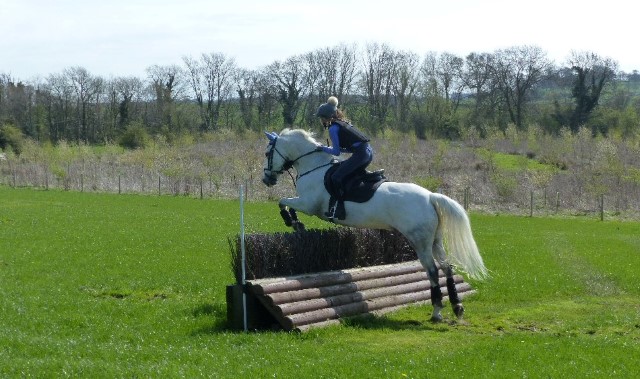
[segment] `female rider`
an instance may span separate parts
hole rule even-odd
[[[323,126],[328,129],[331,142],[331,146],[318,146],[317,149],[338,157],[342,152],[351,153],[350,157],[342,162],[337,170],[332,174],[331,179],[333,190],[333,195],[337,201],[332,208],[332,203],[330,200],[328,212],[324,214],[331,219],[337,218],[342,220],[346,217],[344,206],[344,180],[351,174],[361,169],[363,170],[370,164],[373,159],[373,152],[369,142],[369,138],[357,129],[346,120],[342,111],[338,109],[338,99],[334,96],[330,96],[325,104],[320,105],[315,115],[320,118]]]

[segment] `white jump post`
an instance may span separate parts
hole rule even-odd
[[[243,320],[243,327],[245,332],[248,331],[247,314],[247,306],[245,289],[246,283],[246,273],[245,264],[246,260],[245,251],[245,238],[244,215],[244,189],[242,183],[239,190],[240,208],[240,233],[241,255],[241,278],[242,298]]]

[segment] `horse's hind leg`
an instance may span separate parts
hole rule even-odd
[[[438,269],[433,258],[431,245],[420,246],[414,242],[414,248],[422,265],[427,273],[431,286],[430,290],[431,294],[431,301],[433,308],[433,313],[430,321],[437,322],[442,321],[441,311],[443,307],[442,302],[442,294],[439,283],[439,276]]]
[[[411,230],[401,231],[413,247],[420,261],[428,276],[430,283],[431,302],[433,307],[433,311],[431,319],[432,322],[438,322],[442,321],[441,309],[443,309],[442,300],[442,292],[439,283],[439,271],[434,259],[433,251],[434,241],[436,234],[435,228],[431,225],[421,225]]]
[[[458,296],[454,278],[453,277],[453,269],[446,259],[446,254],[441,240],[439,237],[434,243],[433,248],[434,254],[441,266],[441,268],[445,274],[448,296],[450,302],[454,313],[458,319],[463,319],[464,309],[461,301]]]

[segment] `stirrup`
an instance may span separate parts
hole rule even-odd
[[[330,207],[328,211],[324,213],[325,216],[332,220],[336,217],[335,216],[337,208],[337,203],[332,207]]]

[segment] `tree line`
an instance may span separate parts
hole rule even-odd
[[[591,52],[572,52],[566,62],[557,65],[538,46],[516,46],[491,52],[475,53],[462,57],[446,52],[429,52],[422,57],[414,52],[396,50],[385,44],[371,43],[363,47],[341,44],[290,57],[255,70],[239,67],[233,58],[219,52],[205,53],[198,57],[183,56],[181,65],[154,65],[147,68],[145,77],[100,77],[81,67],[70,67],[41,79],[25,81],[0,73],[0,148],[5,148],[23,136],[39,141],[98,144],[117,142],[133,147],[141,146],[150,138],[160,138],[169,142],[178,135],[212,132],[225,128],[240,132],[247,130],[257,131],[294,125],[307,128],[319,128],[313,112],[331,95],[336,95],[350,119],[374,135],[388,129],[415,134],[420,138],[433,137],[455,139],[473,132],[481,137],[495,130],[506,130],[510,124],[521,130],[534,127],[550,134],[560,134],[564,128],[576,133],[582,127],[590,128],[593,134],[608,135],[613,132],[626,137],[637,135],[640,122],[640,72],[618,72],[617,61]]]

